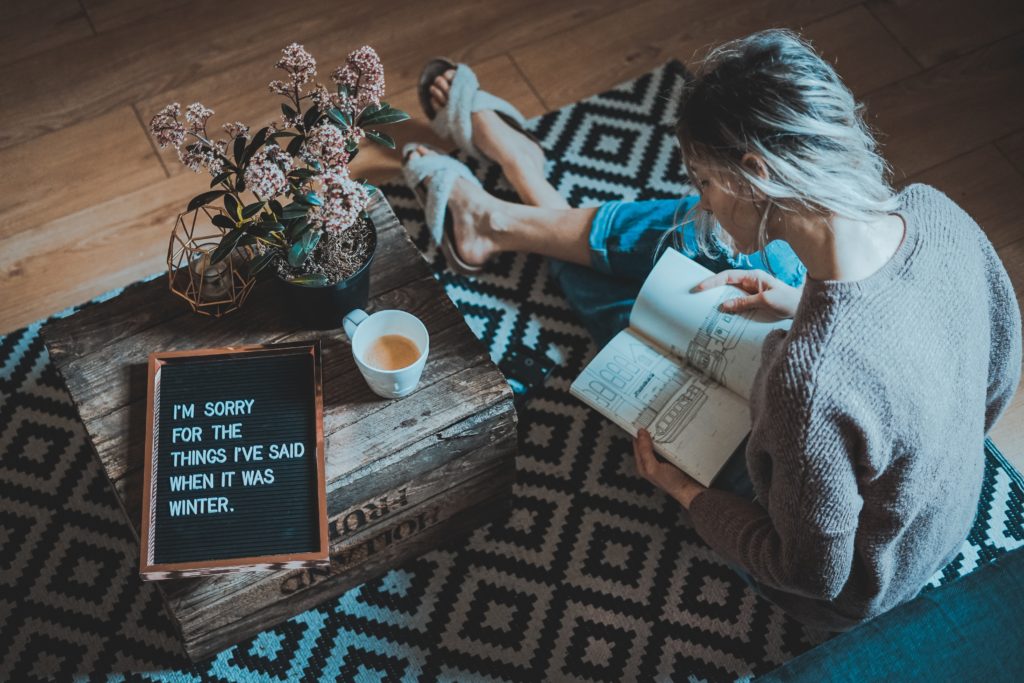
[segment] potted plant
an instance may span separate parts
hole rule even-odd
[[[213,138],[207,125],[214,112],[196,101],[186,109],[182,123],[179,103],[170,104],[154,116],[149,127],[160,147],[174,146],[182,163],[195,172],[209,172],[211,189],[190,200],[188,211],[221,202],[225,212],[213,214],[213,223],[224,230],[222,238],[207,260],[214,266],[238,248],[250,249],[249,273],[271,270],[287,287],[289,303],[305,324],[318,328],[337,328],[348,310],[367,306],[369,271],[376,245],[376,233],[365,208],[376,189],[364,179],[352,179],[348,168],[366,138],[394,150],[395,142],[377,128],[409,119],[409,115],[383,102],[384,76],[380,58],[368,45],[351,52],[344,63],[333,72],[334,91],[315,81],[316,61],[301,45],[294,43],[284,48],[275,68],[285,71],[286,78],[269,82],[269,92],[283,97],[281,118],[254,132],[240,121],[222,125],[226,137]]]

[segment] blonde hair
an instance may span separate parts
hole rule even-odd
[[[711,51],[702,62],[696,76],[684,86],[676,132],[690,178],[694,177],[690,161],[697,160],[723,175],[738,178],[742,187],[760,192],[770,201],[763,213],[758,232],[758,248],[766,265],[767,215],[773,206],[783,211],[841,215],[856,220],[873,221],[897,209],[897,199],[889,181],[891,170],[878,152],[876,140],[863,119],[863,109],[829,63],[822,59],[807,42],[790,30],[771,29],[725,43]],[[717,221],[697,210],[683,219],[683,224],[694,220],[699,248],[710,256],[733,243]],[[760,156],[768,172],[765,179],[740,163],[746,152]],[[677,247],[682,243],[681,225],[670,231]]]

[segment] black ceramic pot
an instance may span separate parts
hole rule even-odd
[[[303,326],[312,329],[328,329],[341,328],[344,316],[354,309],[365,309],[368,303],[369,291],[370,271],[377,247],[377,237],[376,226],[372,226],[370,254],[363,266],[351,276],[339,282],[323,286],[307,286],[281,281],[286,293],[286,305]]]

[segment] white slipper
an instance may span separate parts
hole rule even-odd
[[[458,254],[454,244],[453,221],[446,209],[455,181],[462,176],[477,186],[483,186],[469,168],[454,158],[429,146],[411,141],[402,148],[403,175],[407,184],[413,191],[424,210],[426,224],[452,270],[465,275],[474,275],[484,271],[483,266],[474,266],[466,263]],[[420,145],[437,153],[417,155],[413,158],[408,158]],[[424,180],[427,184],[424,198]]]
[[[461,150],[470,155],[482,159],[487,159],[472,142],[472,113],[492,109],[510,126],[537,144],[543,151],[543,146],[538,138],[525,128],[526,120],[514,106],[505,100],[480,89],[478,79],[470,67],[464,64],[456,64],[445,58],[436,58],[427,63],[421,73],[418,86],[418,93],[421,105],[436,133],[443,138],[453,140]],[[446,106],[439,112],[434,110],[430,95],[430,87],[437,77],[450,69],[455,70],[450,87]]]

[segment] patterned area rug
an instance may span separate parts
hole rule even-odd
[[[679,506],[635,475],[627,436],[568,395],[568,386],[595,349],[547,275],[541,258],[505,254],[482,277],[471,280],[450,274],[426,233],[418,207],[407,188],[395,183],[383,189],[472,328],[500,364],[513,339],[546,353],[560,362],[547,384],[520,414],[521,444],[516,485],[510,515],[194,666],[184,660],[155,588],[137,579],[137,547],[88,445],[74,409],[38,335],[39,323],[0,338],[0,680],[69,679],[80,673],[104,680],[225,681],[339,680],[376,681],[537,681],[736,680],[769,670],[828,636],[808,631],[750,592],[698,537]],[[611,200],[674,197],[688,189],[671,127],[684,70],[674,62],[610,91],[531,121],[549,151],[550,179],[575,206]],[[930,581],[932,587],[951,580],[1024,543],[1024,489],[1020,476],[990,443],[986,443],[985,482],[975,525],[958,558]],[[515,199],[496,167],[469,162],[490,192]]]

